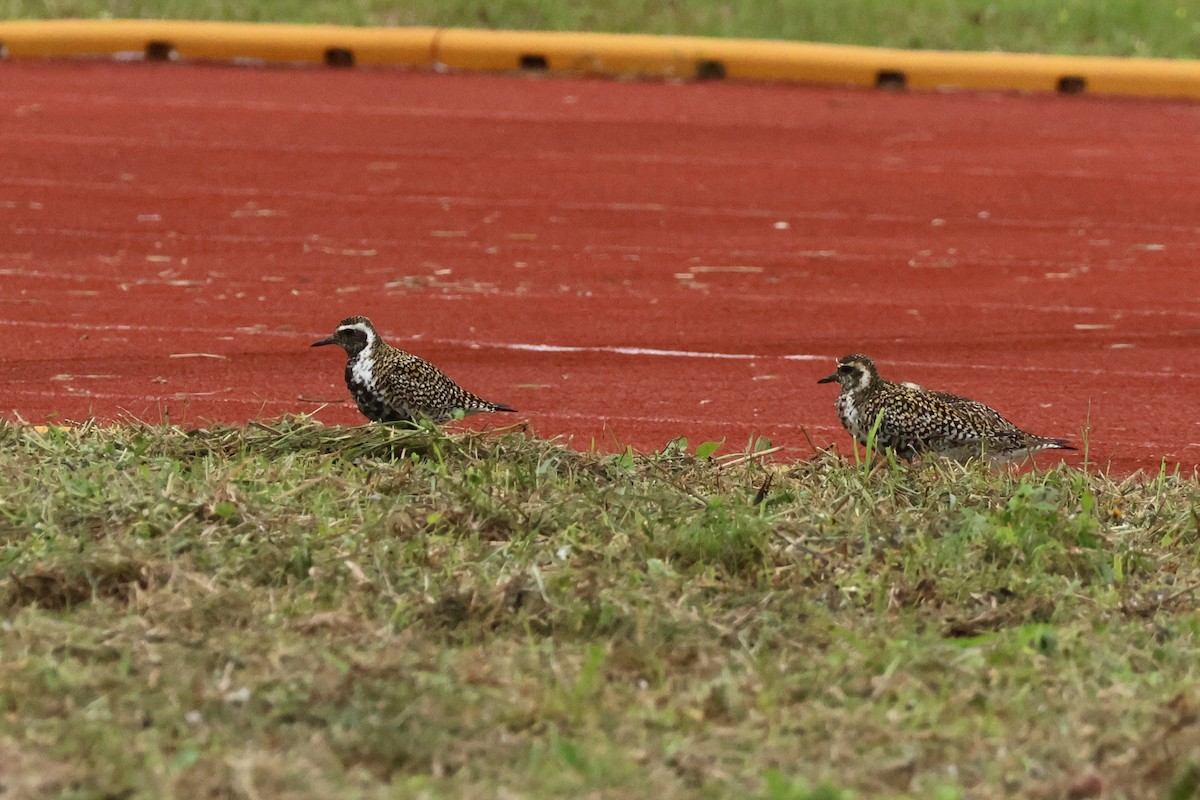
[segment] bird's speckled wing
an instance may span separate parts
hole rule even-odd
[[[392,406],[404,405],[417,416],[430,418],[435,421],[443,421],[452,417],[455,409],[461,409],[466,413],[494,410],[494,405],[461,388],[431,363],[411,354],[396,351],[398,355],[394,365],[388,370],[380,387],[381,392]]]
[[[1037,436],[1022,430],[996,410],[979,401],[946,392],[921,390],[927,395],[927,410],[923,412],[917,425],[918,429],[926,432],[921,438],[922,449],[931,449],[956,458],[986,455],[997,456],[1011,455],[1017,456],[1048,447],[1062,445],[1061,440]]]
[[[979,452],[1019,431],[996,411],[978,401],[944,392],[932,391],[900,384],[887,384],[878,395],[868,412],[872,421],[880,408],[885,409],[878,436],[881,446],[891,447],[907,457],[926,450],[944,452]]]

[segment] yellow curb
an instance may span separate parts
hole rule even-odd
[[[436,28],[359,28],[343,26],[140,20],[56,20],[0,23],[0,41],[11,58],[40,57],[115,56],[139,53],[148,57],[192,59],[245,60],[276,62],[338,63],[337,51],[353,53],[353,64],[431,66]]]
[[[683,78],[725,78],[922,89],[952,88],[1200,98],[1200,61],[1181,60],[902,50],[853,46],[760,40],[693,37],[422,28],[388,28],[135,20],[62,20],[0,23],[0,41],[11,57],[141,54],[158,57],[431,67],[489,71],[540,70],[590,75],[634,75]]]

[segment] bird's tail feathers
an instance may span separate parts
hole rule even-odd
[[[1078,450],[1078,448],[1065,439],[1048,439],[1044,445],[1046,449],[1056,449],[1074,451]]]

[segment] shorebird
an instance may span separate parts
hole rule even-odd
[[[874,441],[878,448],[889,448],[907,460],[927,450],[958,460],[981,456],[996,461],[1018,460],[1044,449],[1076,450],[1066,440],[1035,435],[1020,429],[994,409],[980,402],[950,393],[925,389],[915,384],[890,382],[881,377],[872,359],[862,354],[852,354],[841,358],[834,373],[817,381],[821,383],[838,382],[842,388],[835,403],[842,425],[862,445],[866,446],[869,430],[880,420]]]
[[[335,344],[343,348],[347,356],[345,379],[350,392],[362,414],[372,421],[387,422],[415,422],[426,419],[436,422],[443,422],[454,417],[457,410],[466,415],[482,412],[515,412],[508,404],[489,402],[463,389],[428,361],[387,344],[366,316],[353,316],[342,320],[332,336],[312,343],[313,347]]]

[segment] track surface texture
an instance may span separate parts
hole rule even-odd
[[[344,361],[336,348],[309,349],[344,316],[367,313],[393,344],[427,357],[471,391],[515,406],[537,435],[569,437],[573,446],[658,448],[676,434],[742,448],[753,434],[767,437],[798,459],[832,443],[850,449],[833,409],[835,387],[816,385],[843,353],[867,352],[887,377],[977,397],[1032,431],[1079,441],[1088,424],[1089,462],[1121,472],[1200,463],[1200,103],[1004,94],[898,94],[777,85],[687,84],[431,74],[420,72],[12,61],[1,64],[0,410],[31,421],[130,418],[198,425],[311,411],[328,424],[361,422],[342,381]],[[513,414],[459,424],[509,424]]]

